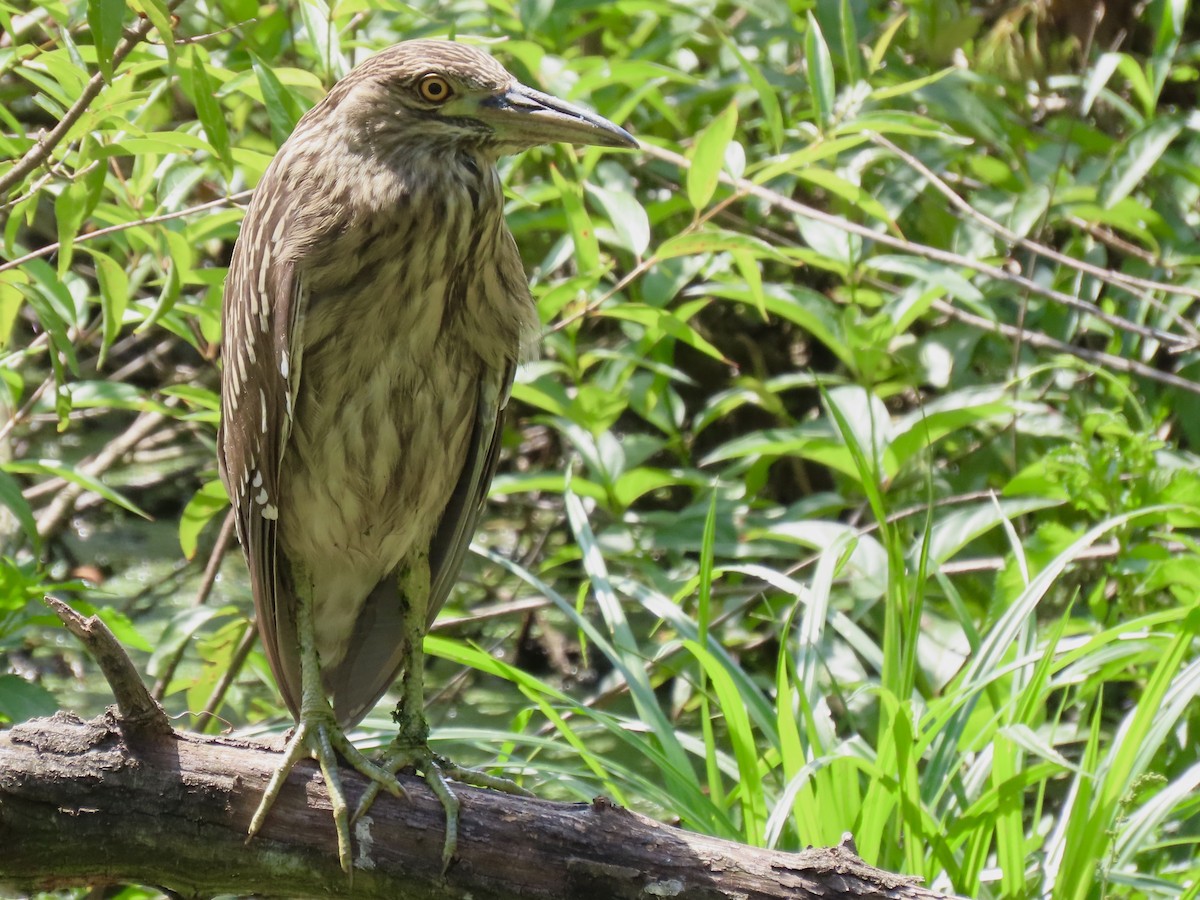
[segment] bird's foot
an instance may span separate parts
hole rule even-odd
[[[419,771],[444,808],[446,817],[445,835],[442,856],[443,872],[448,869],[457,849],[458,825],[460,802],[449,784],[450,779],[464,784],[529,797],[534,796],[511,780],[461,767],[432,752],[424,735],[406,737],[402,732],[389,746],[380,765],[392,774],[408,767]],[[378,793],[379,784],[371,783],[363,795],[351,821],[356,821],[367,812]]]
[[[248,829],[248,840],[259,832],[271,807],[278,797],[290,771],[302,758],[311,757],[318,762],[327,786],[337,837],[339,862],[343,871],[350,875],[352,862],[348,808],[338,769],[338,752],[355,769],[369,779],[368,795],[373,798],[382,786],[398,798],[406,795],[393,771],[376,765],[355,748],[334,720],[331,711],[326,715],[322,712],[302,716],[285,746],[285,757],[269,782]]]

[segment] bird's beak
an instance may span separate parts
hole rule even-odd
[[[592,145],[617,148],[638,148],[637,142],[628,132],[600,116],[518,83],[506,91],[486,98],[480,102],[475,114],[477,118],[492,128],[499,142],[527,147],[560,142],[582,145]]]

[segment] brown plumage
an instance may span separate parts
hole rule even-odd
[[[387,49],[356,68],[302,119],[264,174],[248,211],[226,281],[220,461],[248,562],[260,634],[284,699],[300,724],[251,829],[256,830],[291,764],[307,753],[319,758],[333,794],[331,745],[377,782],[396,792],[398,785],[351,749],[340,730],[359,722],[403,672],[401,734],[387,768],[416,763],[429,776],[436,763],[427,749],[421,703],[421,639],[453,585],[495,468],[503,411],[517,362],[535,335],[537,321],[517,249],[503,219],[503,194],[494,163],[500,155],[554,140],[631,147],[634,140],[613,124],[520,85],[493,59],[469,45],[413,40]],[[348,865],[348,829],[338,820],[343,865]]]

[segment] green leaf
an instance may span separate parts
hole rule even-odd
[[[634,322],[645,326],[647,339],[654,342],[668,335],[726,364],[733,365],[718,349],[702,336],[692,327],[673,312],[643,305],[626,303],[615,306],[601,308],[594,313],[598,316]]]
[[[155,325],[173,309],[181,294],[184,282],[190,277],[193,251],[191,246],[184,235],[176,231],[167,230],[162,232],[169,256],[161,291],[153,307],[135,330],[140,333]]]
[[[745,821],[743,839],[756,843],[766,816],[759,760],[746,702],[739,693],[737,686],[722,662],[697,641],[685,641],[685,647],[700,663],[704,672],[711,681],[717,696],[717,703],[738,763],[738,780],[742,811]]]
[[[271,128],[272,139],[278,145],[283,143],[292,132],[303,113],[300,103],[294,94],[284,86],[270,66],[251,51],[250,55],[255,74],[260,87]]]
[[[330,7],[324,0],[299,0],[299,11],[308,36],[316,52],[316,58],[321,70],[331,81],[342,77],[348,68],[342,54],[338,24]]]
[[[911,277],[919,283],[937,287],[947,295],[970,304],[980,304],[984,302],[984,295],[966,276],[940,262],[922,259],[912,256],[881,254],[866,260],[863,265],[866,270],[899,274]]]
[[[93,249],[89,249],[97,265],[97,280],[99,285],[103,323],[103,338],[101,346],[98,367],[102,368],[108,351],[120,333],[126,309],[128,305],[130,288],[128,277],[123,267],[108,255]]]
[[[19,270],[9,270],[0,273],[0,351],[7,347],[12,333],[13,326],[24,303],[24,295],[17,284],[28,284],[28,278]]]
[[[632,191],[600,186],[588,182],[585,186],[588,193],[596,199],[607,214],[621,245],[640,258],[644,253],[650,241],[650,224],[646,212]]]
[[[763,320],[767,319],[766,304],[766,298],[763,286],[762,273],[756,255],[741,249],[730,251],[740,274],[745,283],[754,304]]]
[[[682,480],[678,474],[660,469],[645,467],[639,467],[623,473],[616,480],[613,487],[614,496],[622,509],[626,509],[647,493],[661,489],[678,485]],[[572,481],[572,488],[577,485]]]
[[[838,10],[842,62],[846,70],[847,80],[852,84],[858,82],[862,77],[862,70],[854,10],[851,6],[851,0],[841,0]]]
[[[231,171],[233,167],[232,148],[225,116],[216,97],[216,86],[206,67],[203,54],[197,45],[193,45],[189,58],[192,77],[192,100],[207,138],[226,171]]]
[[[869,73],[874,75],[883,64],[886,54],[896,36],[908,17],[907,11],[892,16],[882,29],[879,36],[871,50],[868,63]]]
[[[88,185],[81,181],[74,181],[67,185],[56,198],[54,205],[59,245],[57,270],[59,278],[63,278],[70,269],[73,258],[74,243],[83,221],[89,212],[86,202],[89,194]]]
[[[957,68],[952,67],[947,68],[897,84],[889,83],[875,90],[870,94],[870,98],[873,102],[877,103],[914,93],[926,87],[936,84],[949,76],[961,74]]]
[[[6,471],[0,468],[0,503],[8,509],[15,517],[25,535],[32,543],[36,553],[40,553],[41,542],[35,519],[30,506],[24,496],[20,486]]]
[[[95,608],[93,613],[103,621],[123,647],[131,648],[148,653],[153,651],[153,646],[139,631],[127,615],[114,607],[105,606]]]
[[[890,230],[898,234],[899,228],[885,207],[867,191],[861,187],[825,169],[811,167],[798,170],[796,174],[801,178],[843,199],[869,216],[887,224]]]
[[[58,710],[58,703],[53,694],[40,685],[28,681],[16,674],[0,674],[0,719],[14,724],[24,722],[31,719],[53,715]]]
[[[107,380],[76,380],[65,387],[69,396],[72,410],[87,409],[121,409],[141,411],[156,406],[147,397],[143,390],[129,383]]]
[[[39,323],[50,334],[55,347],[65,359],[72,370],[76,370],[78,365],[73,344],[68,335],[68,328],[75,323],[74,299],[57,274],[44,260],[34,259],[25,264],[23,272],[32,278],[32,283],[24,288],[25,297],[37,315]],[[57,355],[51,355],[52,364],[58,363]]]
[[[734,56],[753,87],[754,95],[763,110],[772,148],[778,150],[784,144],[784,125],[783,112],[775,89],[763,74],[761,70],[747,59],[733,41],[726,37],[726,46]]]
[[[78,485],[135,514],[148,520],[153,520],[150,515],[119,493],[106,485],[96,477],[79,470],[74,467],[52,459],[18,460],[2,464],[2,469],[19,474],[55,476]]]
[[[807,31],[805,37],[805,64],[810,92],[812,96],[817,115],[817,123],[822,129],[833,120],[836,90],[835,74],[832,60],[828,47],[816,18],[811,11],[807,15]]]
[[[204,484],[193,496],[186,505],[181,517],[179,529],[180,546],[186,559],[193,559],[197,550],[199,536],[205,527],[216,515],[229,506],[229,499],[223,483],[219,479]]]
[[[126,9],[125,0],[87,0],[87,20],[92,35],[97,57],[97,63],[105,80],[111,83],[113,75],[112,66],[114,51],[122,36],[123,19]]]
[[[739,251],[758,258],[768,258],[783,262],[788,262],[787,258],[768,243],[756,237],[738,232],[709,228],[701,231],[682,234],[671,238],[659,245],[654,254],[656,258],[662,260],[678,257],[725,251]]]
[[[1111,208],[1127,197],[1155,167],[1167,149],[1183,129],[1184,124],[1180,119],[1165,117],[1151,122],[1147,127],[1134,134],[1124,143],[1115,156],[1101,183],[1100,194],[1104,207]]]
[[[1118,67],[1122,54],[1114,52],[1102,53],[1092,65],[1088,67],[1084,81],[1084,88],[1080,101],[1080,114],[1089,115],[1096,98],[1105,87]]]
[[[215,412],[220,410],[220,398],[218,393],[211,389],[197,385],[180,384],[165,388],[160,392],[165,397],[178,397],[190,405],[203,410]]]
[[[689,200],[694,208],[699,211],[708,205],[717,186],[724,161],[726,149],[734,134],[737,124],[737,106],[731,103],[701,131],[690,155],[692,163],[687,172],[686,186]]]
[[[129,0],[130,5],[138,14],[146,16],[154,25],[158,33],[159,42],[166,50],[168,58],[174,67],[177,60],[177,50],[172,21],[172,14],[164,0]]]
[[[581,274],[598,272],[600,265],[600,251],[594,228],[583,202],[582,189],[576,181],[569,181],[559,172],[558,167],[552,165],[550,169],[552,180],[557,189],[565,210],[575,249],[576,263]]]

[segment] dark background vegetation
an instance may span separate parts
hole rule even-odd
[[[53,0],[33,5],[0,1],[0,344],[0,502],[6,510],[0,578],[0,722],[68,709],[95,715],[111,700],[97,672],[39,603],[49,589],[111,624],[182,729],[279,733],[289,725],[254,637],[248,587],[215,469],[220,288],[248,193],[302,111],[368,52],[409,36],[450,36],[485,44],[525,82],[588,105],[629,128],[646,146],[639,154],[546,148],[503,163],[509,211],[546,328],[541,355],[520,372],[501,468],[475,554],[428,644],[435,747],[462,762],[490,766],[549,798],[588,799],[599,793],[691,829],[784,849],[833,844],[848,830],[867,861],[973,897],[1194,896],[1200,881],[1200,485],[1195,447],[1200,437],[1200,112],[1200,18],[1187,1],[941,0],[451,2],[186,0],[170,11],[162,0]],[[391,732],[386,703],[354,735],[363,747],[380,746]],[[49,134],[50,151],[38,166],[13,168]],[[138,27],[148,39],[123,48],[123,30]]]

